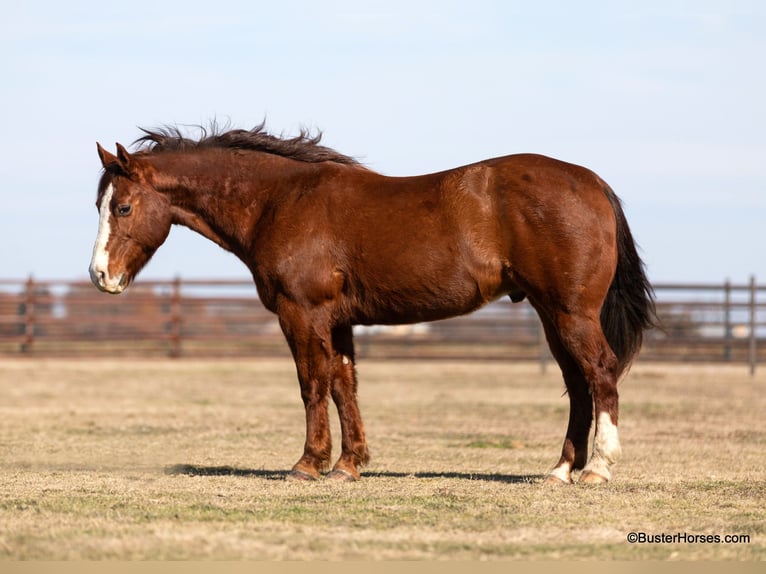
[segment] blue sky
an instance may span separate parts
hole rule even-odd
[[[0,109],[3,116],[0,144],[0,235],[2,277],[85,278],[99,219],[93,202],[100,168],[94,144],[130,143],[139,135],[138,126],[205,123],[214,118],[248,128],[266,118],[270,131],[292,135],[301,127],[323,130],[325,144],[361,159],[373,169],[392,176],[425,173],[511,153],[538,152],[587,166],[607,180],[624,201],[627,215],[653,281],[745,282],[751,273],[766,281],[766,49],[766,3],[757,0],[691,1],[648,0],[619,2],[437,1],[177,1],[87,2],[21,1],[6,9],[0,27]],[[247,270],[236,258],[189,231],[178,227],[142,274],[146,277],[248,277]]]

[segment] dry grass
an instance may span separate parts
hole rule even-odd
[[[364,361],[360,367],[360,398],[374,460],[355,484],[285,482],[282,478],[303,449],[303,411],[292,365],[287,361],[134,361],[3,360],[0,369],[0,556],[9,559],[562,559],[766,559],[766,470],[765,373],[751,380],[744,367],[637,365],[622,386],[621,436],[625,455],[608,487],[545,488],[538,478],[557,460],[566,422],[568,402],[555,369],[542,376],[534,364]],[[632,531],[654,534],[749,534],[748,544],[627,544],[626,535]]]

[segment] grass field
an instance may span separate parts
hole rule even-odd
[[[637,364],[620,386],[622,403],[620,427],[624,455],[606,487],[545,487],[539,480],[558,458],[569,406],[557,371],[528,364],[364,361],[359,365],[361,403],[373,459],[358,483],[319,482],[304,484],[284,481],[286,472],[302,452],[304,420],[294,369],[289,360],[217,361],[81,361],[0,360],[0,557],[7,559],[217,559],[487,559],[765,560],[766,556],[766,416],[766,372],[750,378],[745,367]],[[627,543],[630,532],[679,537],[668,542]],[[721,543],[691,541],[692,535],[720,535]],[[749,543],[724,543],[725,535],[748,535]]]

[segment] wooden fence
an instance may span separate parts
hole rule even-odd
[[[124,295],[112,296],[98,292],[88,281],[28,280],[0,280],[0,356],[168,356],[172,357],[257,356],[285,356],[289,354],[275,317],[260,305],[252,282],[241,280],[196,280],[138,281]],[[752,373],[766,357],[766,299],[763,295],[766,286],[758,286],[753,278],[746,284],[656,284],[657,308],[665,329],[648,332],[641,357],[650,360],[730,362],[748,365]],[[550,360],[538,318],[528,303],[512,304],[506,297],[470,315],[443,321],[398,327],[356,327],[357,353],[362,357],[397,358],[457,358],[519,360],[539,360],[544,368]]]

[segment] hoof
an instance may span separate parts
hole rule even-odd
[[[584,471],[580,477],[579,482],[585,484],[603,484],[608,483],[609,479],[601,475],[591,471]]]
[[[559,487],[566,486],[573,483],[570,481],[566,481],[558,476],[552,474],[548,474],[543,482],[544,485],[549,486]]]
[[[331,480],[343,482],[354,482],[359,479],[349,472],[342,469],[335,469],[327,474],[326,478]]]
[[[314,481],[318,480],[318,477],[304,471],[296,469],[292,469],[286,477],[286,481],[297,481],[301,482]]]

